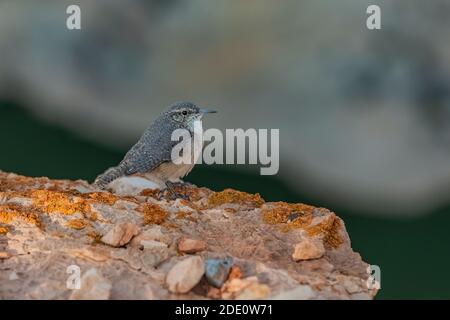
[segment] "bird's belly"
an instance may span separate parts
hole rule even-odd
[[[172,162],[165,162],[160,165],[156,168],[150,172],[146,173],[145,176],[150,180],[156,180],[160,182],[165,183],[166,181],[170,181],[174,182],[187,175],[191,171],[195,164],[181,164],[177,165]]]

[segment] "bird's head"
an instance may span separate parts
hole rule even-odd
[[[169,107],[166,112],[171,119],[172,120],[184,125],[184,126],[191,127],[196,120],[201,120],[204,115],[208,113],[216,113],[216,111],[207,109],[201,108],[190,102],[182,101],[184,102],[177,102],[170,106]]]

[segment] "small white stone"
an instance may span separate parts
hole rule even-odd
[[[153,240],[142,240],[141,239],[140,244],[144,249],[152,249],[165,248],[169,247],[165,243]]]
[[[134,224],[129,222],[125,222],[116,225],[104,235],[100,240],[104,243],[116,247],[122,246],[128,243],[133,237],[139,233],[139,228]]]
[[[270,287],[264,284],[256,283],[252,283],[236,296],[236,300],[254,300],[263,299],[270,295]]]
[[[315,259],[321,258],[325,253],[325,249],[322,242],[316,239],[304,238],[301,242],[297,243],[294,248],[294,253],[293,251],[292,257],[295,261]]]
[[[135,237],[132,240],[130,244],[133,246],[142,247],[142,242],[145,241],[151,240],[164,243],[168,246],[172,243],[172,242],[171,238],[167,235],[163,234],[159,225],[156,225],[156,226],[149,227],[151,228],[145,230]]]
[[[204,263],[202,258],[198,256],[191,256],[175,264],[172,268],[168,273],[166,279],[166,283],[170,292],[177,293],[186,293],[190,291],[201,279],[205,271]]]

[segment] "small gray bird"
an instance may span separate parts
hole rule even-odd
[[[202,143],[202,125],[201,120],[204,114],[217,112],[213,110],[202,109],[190,102],[177,102],[167,108],[144,132],[138,141],[126,154],[124,158],[116,167],[112,167],[96,178],[93,185],[103,189],[111,182],[119,177],[131,175],[142,175],[152,180],[156,180],[165,184],[171,193],[173,183],[185,176],[191,171],[196,162],[176,164],[171,157],[173,147],[179,143],[179,141],[172,141],[172,134],[175,129],[186,129],[195,143]]]

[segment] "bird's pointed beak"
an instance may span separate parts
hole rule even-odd
[[[199,111],[201,114],[216,113],[218,113],[216,112],[218,111],[209,109],[201,108],[200,107]]]

